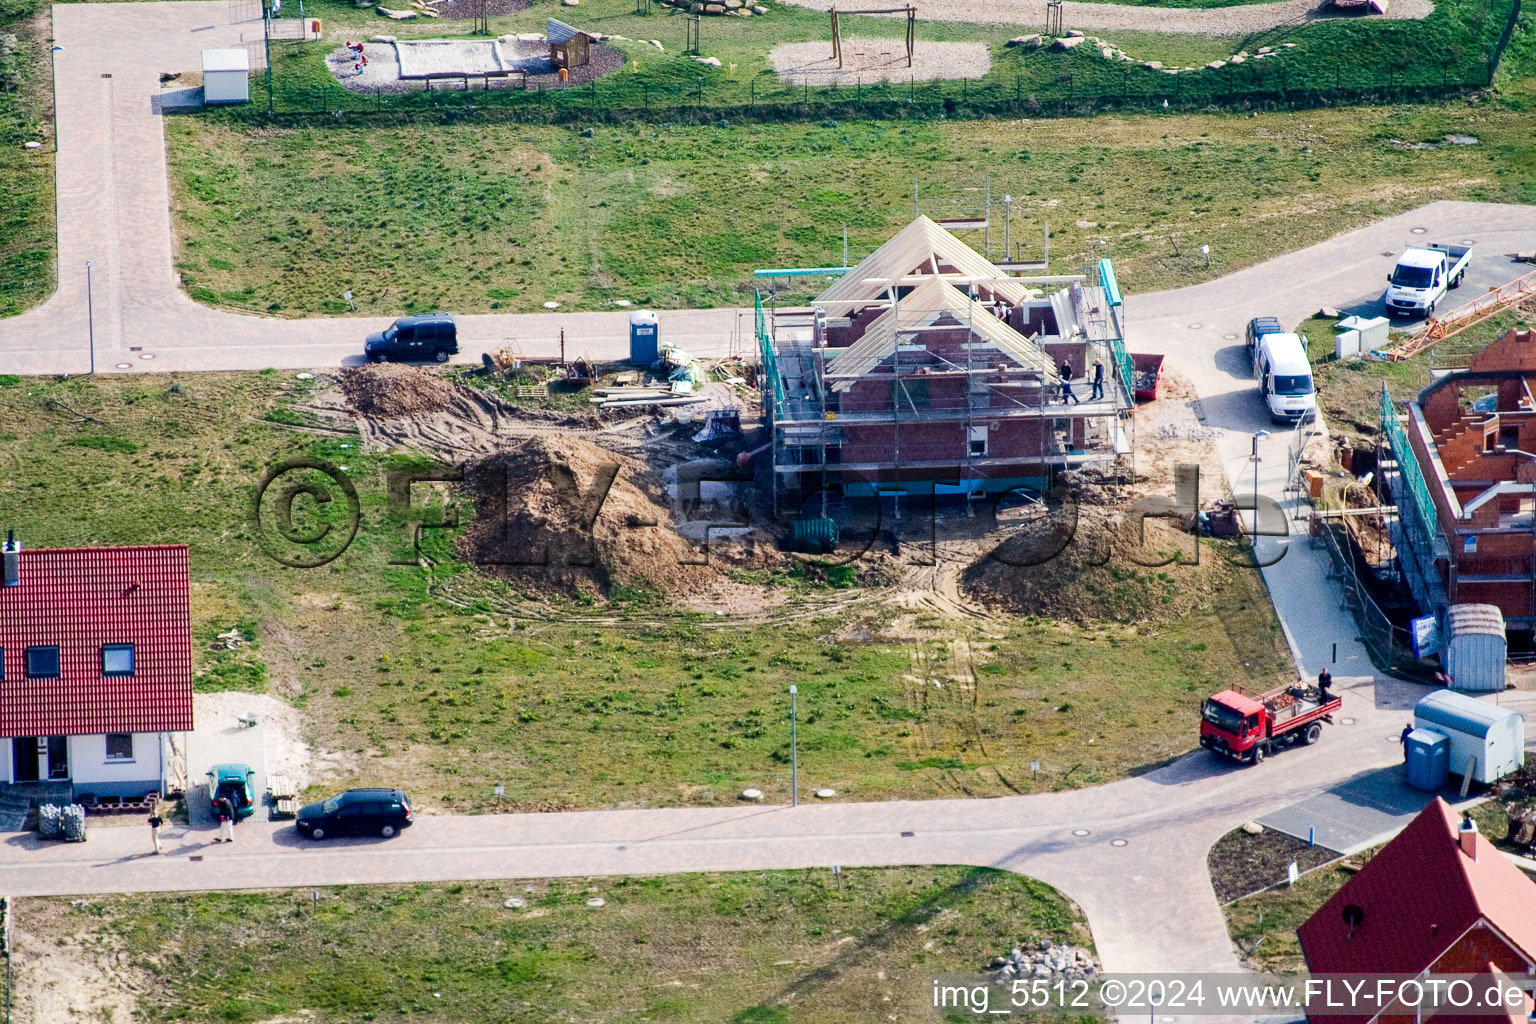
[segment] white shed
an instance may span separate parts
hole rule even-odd
[[[1473,781],[1488,784],[1521,767],[1525,761],[1523,717],[1515,711],[1450,690],[1440,690],[1423,697],[1415,707],[1415,727],[1443,734],[1450,740],[1450,774],[1471,774]]]
[[[249,101],[249,82],[250,64],[248,52],[242,48],[225,49],[206,49],[202,51],[203,97],[205,104],[245,103]]]
[[[1481,692],[1502,691],[1505,687],[1505,673],[1507,646],[1504,616],[1498,606],[1485,604],[1458,604],[1450,606],[1447,613],[1445,668],[1451,686],[1458,690]]]

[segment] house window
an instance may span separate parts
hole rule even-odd
[[[111,761],[121,761],[132,760],[134,756],[132,735],[126,733],[106,734],[106,760]]]
[[[134,646],[130,644],[112,644],[102,646],[102,670],[104,675],[111,676],[131,676],[134,672]]]
[[[969,427],[969,447],[968,452],[971,457],[985,457],[987,453],[988,427]]]
[[[4,652],[3,648],[0,648],[0,680],[3,680],[4,676]]]
[[[28,678],[37,679],[59,678],[60,672],[59,646],[30,646],[25,650],[26,662],[26,674]]]

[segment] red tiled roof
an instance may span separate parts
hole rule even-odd
[[[192,703],[188,549],[180,545],[24,550],[20,553],[20,586],[0,586],[0,647],[4,652],[3,679],[0,683],[0,737],[96,734],[114,732],[186,731],[192,728]],[[27,679],[25,647],[56,645],[60,648],[60,678]],[[134,674],[130,677],[105,677],[102,672],[102,645],[122,643],[134,644]]]
[[[1458,839],[1459,816],[1438,796],[1296,931],[1311,974],[1415,974],[1432,966],[1480,918],[1496,928],[1529,960],[1536,959],[1536,885],[1481,835],[1476,835],[1476,860],[1462,853]],[[1345,922],[1343,910],[1351,905],[1361,909],[1361,922],[1352,928]],[[1336,1024],[1367,1020],[1368,1015],[1329,1017]]]

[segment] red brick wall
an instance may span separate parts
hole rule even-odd
[[[1536,331],[1511,330],[1472,358],[1470,365],[1471,370],[1519,370],[1536,371]]]

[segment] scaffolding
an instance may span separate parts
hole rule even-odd
[[[1043,488],[1058,470],[1115,461],[1131,455],[1123,419],[1134,404],[1135,372],[1121,340],[1119,288],[1108,260],[1099,261],[1096,284],[1081,275],[1015,277],[996,267],[934,220],[922,215],[835,280],[807,309],[779,310],[771,294],[755,297],[755,331],[764,370],[760,384],[768,420],[775,508],[783,513],[786,497],[835,491],[948,493],[970,498],[1022,486]],[[1085,393],[1095,360],[1106,369],[1102,396],[1068,393],[1057,362],[1071,360]]]

